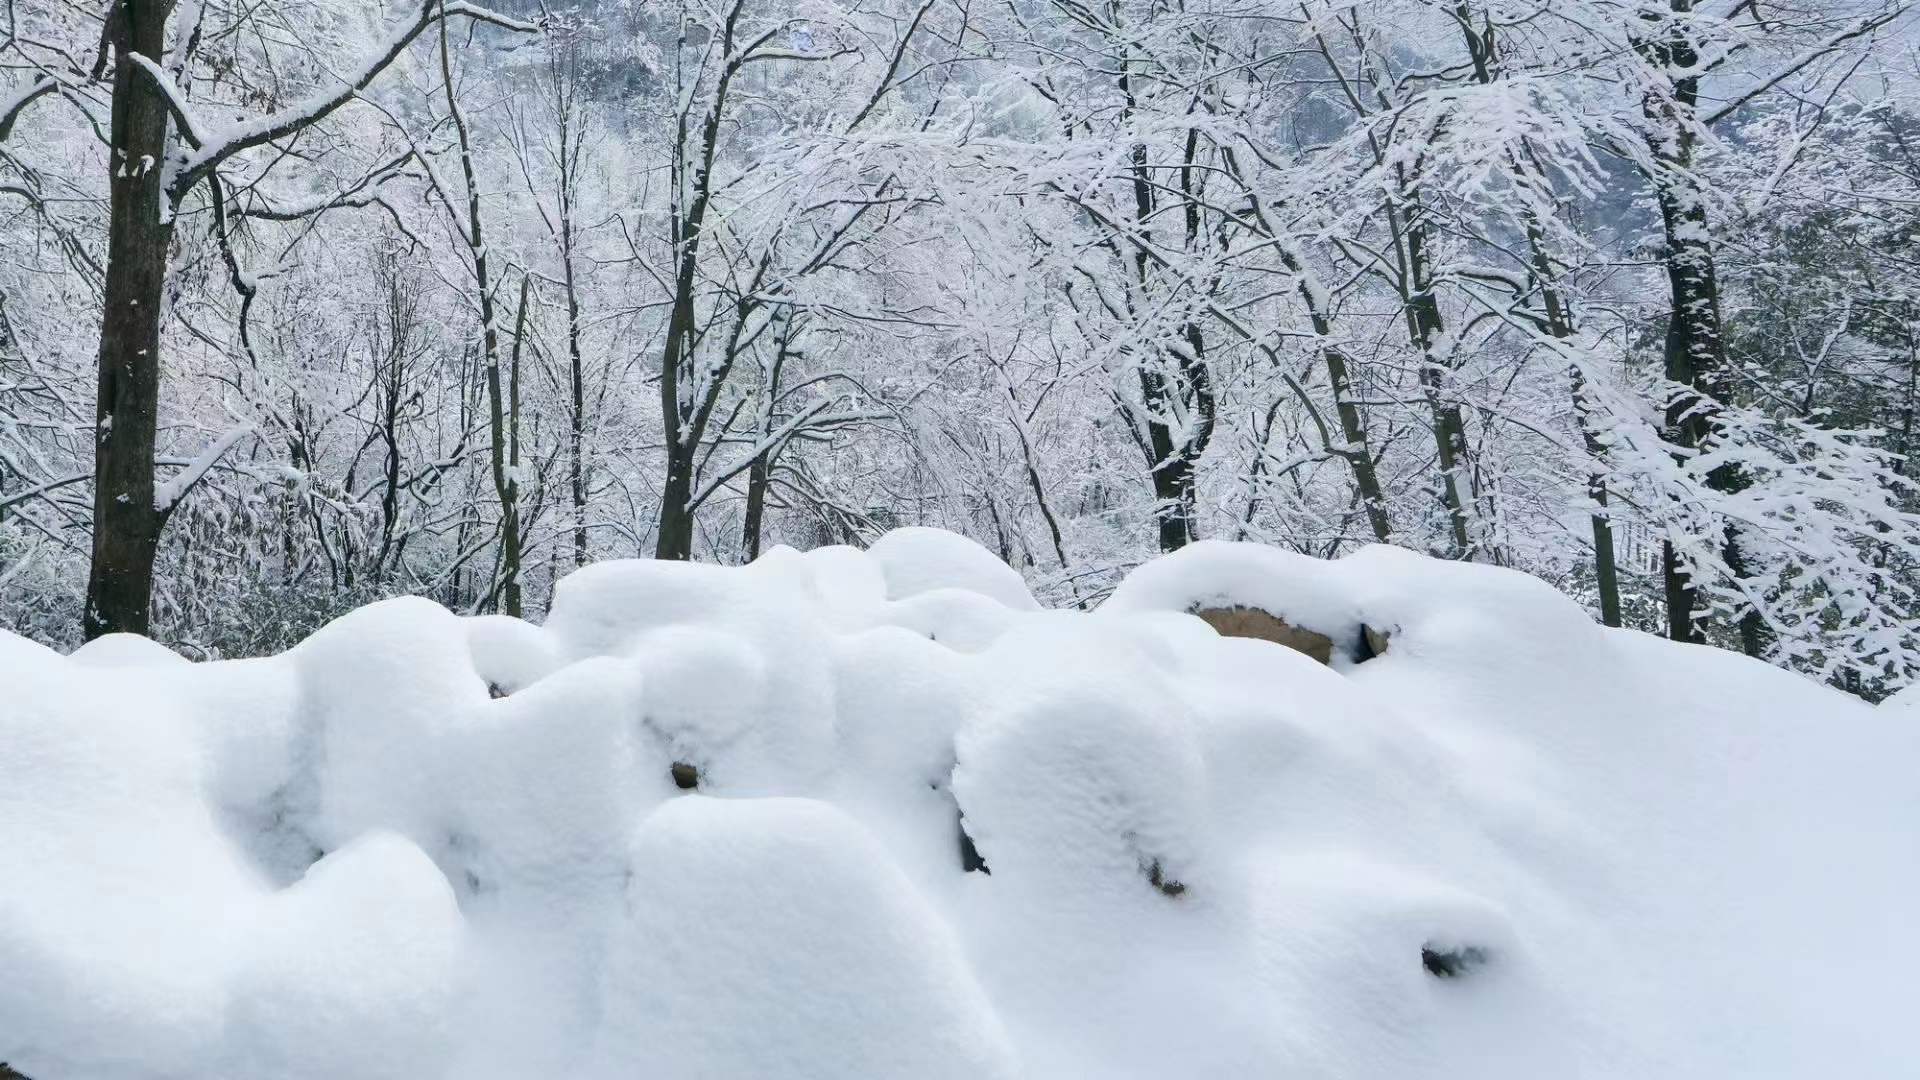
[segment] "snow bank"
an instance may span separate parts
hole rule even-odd
[[[376,603],[271,659],[194,665],[140,639],[103,639],[68,658],[0,633],[0,1057],[36,1080],[189,1077],[1316,1077],[1889,1077],[1913,1074],[1904,989],[1920,959],[1912,899],[1920,887],[1920,742],[1906,698],[1876,709],[1740,657],[1597,627],[1554,590],[1521,575],[1374,548],[1331,563],[1245,545],[1204,543],[1138,568],[1095,613],[1041,611],[1014,573],[968,540],[916,528],[859,550],[773,551],[747,568],[604,562],[563,580],[547,623],[455,616],[421,599]],[[1253,608],[1334,641],[1330,665],[1266,641],[1222,637],[1190,611]]]

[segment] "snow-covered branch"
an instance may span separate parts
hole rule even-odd
[[[540,25],[511,17],[461,0],[421,0],[412,19],[391,31],[386,41],[346,75],[339,77],[339,86],[265,116],[223,128],[203,131],[200,146],[188,157],[174,178],[172,195],[177,200],[224,161],[233,155],[292,135],[320,121],[357,97],[415,40],[439,19],[462,18],[519,33],[539,33]]]
[[[167,481],[156,484],[154,494],[154,508],[163,515],[170,514],[180,502],[220,461],[225,455],[246,438],[255,434],[257,430],[251,425],[241,425],[231,429],[213,441],[194,459]]]

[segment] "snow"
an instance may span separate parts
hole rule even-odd
[[[601,1029],[609,1059],[645,1063],[657,1076],[730,1078],[753,1073],[786,1077],[915,1077],[987,1080],[1015,1075],[1013,1051],[952,930],[861,825],[823,801],[791,798],[717,799],[693,794],[665,805],[640,824],[633,841],[624,920],[613,941],[606,985],[607,1021]]]
[[[189,663],[186,659],[148,638],[137,634],[111,633],[88,642],[70,654],[70,659],[79,664],[107,668],[143,666],[160,666]]]
[[[1920,958],[1920,793],[1910,693],[1877,709],[1741,656],[1599,627],[1547,585],[1509,571],[1371,547],[1332,563],[1250,545],[1203,543],[1137,568],[1096,612],[1041,611],[1012,572],[970,541],[920,528],[886,536],[870,549],[775,550],[744,568],[629,561],[590,565],[562,581],[544,625],[397,599],[354,611],[279,658],[192,664],[141,638],[104,638],[67,657],[0,633],[0,1057],[35,1080],[184,1077],[1166,1077],[1894,1077],[1912,1072],[1905,989]],[[1214,605],[1257,607],[1342,642],[1331,667],[1265,641],[1221,637],[1188,611]],[[1363,659],[1362,626],[1385,635],[1386,652]]]
[[[874,543],[868,552],[885,574],[888,598],[898,600],[940,588],[956,588],[982,594],[1016,610],[1035,610],[1038,606],[1019,574],[972,540],[942,530],[920,527],[895,529]]]

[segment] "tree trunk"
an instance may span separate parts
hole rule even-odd
[[[1320,350],[1326,367],[1345,446],[1344,458],[1348,461],[1363,508],[1376,541],[1383,544],[1392,543],[1392,530],[1384,495],[1369,445],[1364,421],[1353,399],[1346,357],[1342,350],[1330,343],[1331,322],[1316,311],[1312,316],[1316,334],[1321,340]]]
[[[1294,277],[1297,290],[1307,310],[1334,399],[1343,439],[1342,457],[1349,464],[1358,496],[1376,541],[1383,544],[1392,542],[1392,528],[1363,416],[1354,400],[1347,356],[1333,340],[1333,319],[1324,289],[1290,235],[1282,232],[1280,224],[1242,177],[1237,157],[1231,150],[1223,149],[1221,157],[1229,172],[1247,189],[1250,208],[1263,233],[1274,241],[1283,266]]]
[[[575,566],[584,566],[588,560],[587,503],[587,478],[584,461],[585,399],[582,352],[580,342],[580,313],[572,267],[570,245],[564,257],[566,262],[565,281],[567,295],[571,405],[569,417],[569,470],[570,492],[573,515],[573,554]]]
[[[761,548],[765,505],[770,473],[768,455],[764,453],[754,459],[748,470],[743,538],[746,561],[750,562],[758,558]]]
[[[1612,628],[1622,626],[1616,555],[1608,508],[1609,496],[1605,473],[1596,471],[1588,474],[1587,492],[1596,509],[1590,516],[1596,586],[1603,624]],[[1571,339],[1574,329],[1571,312],[1559,291],[1551,260],[1547,254],[1545,233],[1529,210],[1524,214],[1533,268],[1540,283],[1549,334],[1559,340]],[[1593,460],[1601,461],[1607,453],[1593,422],[1585,377],[1577,366],[1570,368],[1571,387],[1576,421],[1581,431],[1584,448]]]
[[[1199,537],[1194,491],[1196,466],[1211,438],[1216,405],[1204,353],[1204,339],[1197,324],[1186,325],[1186,348],[1167,350],[1176,370],[1171,374],[1144,365],[1140,370],[1150,463],[1150,476],[1156,500],[1155,514],[1159,547],[1164,553],[1178,550]],[[1177,440],[1170,415],[1190,415]]]
[[[1657,165],[1650,180],[1661,212],[1666,250],[1663,258],[1671,292],[1663,356],[1666,380],[1676,387],[1665,409],[1666,438],[1686,455],[1707,447],[1716,438],[1722,404],[1729,399],[1731,384],[1725,362],[1719,289],[1705,200],[1692,171],[1699,86],[1697,77],[1673,78],[1671,101],[1649,95],[1644,111],[1655,128],[1650,138]],[[1668,631],[1673,640],[1703,642],[1706,637],[1697,623],[1698,589],[1670,540],[1663,543],[1663,575],[1668,613]],[[1677,29],[1640,47],[1650,60],[1666,71],[1694,71],[1700,59],[1691,42]],[[1757,656],[1765,650],[1767,634],[1760,613],[1749,604],[1738,622],[1744,652]],[[1729,522],[1718,539],[1730,573],[1743,578],[1749,571],[1736,528]],[[1748,482],[1739,467],[1730,464],[1715,469],[1706,477],[1710,490],[1738,493]],[[1691,12],[1694,0],[1670,0],[1672,12]]]
[[[570,94],[557,94],[560,122],[559,184],[560,214],[559,233],[568,325],[570,403],[569,422],[569,482],[573,521],[573,557],[576,566],[583,566],[588,562],[587,497],[588,484],[583,451],[585,428],[585,396],[580,301],[575,273],[573,188],[575,183],[575,134],[572,127],[572,99]]]
[[[492,434],[491,463],[496,490],[501,506],[499,608],[507,615],[517,617],[522,615],[520,510],[518,484],[519,363],[528,303],[529,279],[523,277],[518,304],[508,380],[507,400],[503,408],[501,378],[498,362],[490,362],[486,368],[490,427]]]
[[[503,399],[496,311],[481,209],[481,198],[468,128],[456,97],[446,18],[439,20],[439,59],[445,97],[454,129],[467,196],[466,233],[474,276],[481,324],[485,387],[488,395],[491,473],[501,508],[500,535],[501,549],[500,576],[492,592],[505,615],[520,616],[520,548],[517,477],[517,446],[509,447],[516,437],[506,429],[510,420]],[[517,362],[523,325],[515,325],[515,366],[513,394],[517,409]],[[527,282],[523,277],[518,320],[524,323],[527,301]]]
[[[692,558],[693,514],[691,506],[694,460],[691,452],[682,452],[680,447],[669,445],[666,481],[662,491],[654,558],[685,561]]]
[[[1433,290],[1428,264],[1426,225],[1417,219],[1421,209],[1414,204],[1405,223],[1407,272],[1406,315],[1413,342],[1420,352],[1420,380],[1432,413],[1442,500],[1455,559],[1471,560],[1475,553],[1460,477],[1468,457],[1461,408],[1448,397],[1447,377],[1451,369],[1436,353],[1445,332],[1438,300]]]
[[[1609,495],[1604,472],[1589,473],[1587,490],[1596,510],[1590,516],[1597,593],[1604,626],[1620,627],[1621,619],[1617,566],[1608,508]],[[1571,339],[1574,331],[1572,311],[1558,288],[1558,277],[1548,250],[1544,224],[1532,205],[1522,201],[1520,213],[1527,237],[1530,261],[1541,292],[1549,334],[1557,340]],[[1490,87],[1496,82],[1496,35],[1489,19],[1480,33],[1474,32],[1472,6],[1463,0],[1453,11],[1462,30],[1477,82]],[[1584,375],[1577,366],[1570,368],[1573,404],[1587,454],[1596,461],[1603,460],[1605,449],[1592,422]],[[1530,145],[1523,141],[1520,150],[1512,155],[1512,171],[1519,186],[1539,190],[1547,187],[1539,173],[1538,164]]]
[[[155,452],[160,374],[160,327],[172,234],[171,215],[163,216],[162,163],[166,153],[168,114],[163,100],[129,59],[133,52],[158,59],[164,52],[171,0],[122,0],[109,14],[108,31],[115,53],[111,127],[109,239],[99,351],[92,559],[82,627],[86,640],[114,632],[148,633],[150,624],[154,563],[167,514],[155,504]]]

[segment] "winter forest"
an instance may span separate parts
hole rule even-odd
[[[336,616],[384,595],[423,594],[460,613],[542,614],[559,577],[616,555],[740,564],[777,545],[863,544],[899,525],[934,525],[970,536],[1015,567],[1047,606],[1094,606],[1132,566],[1201,538],[1244,539],[1327,558],[1375,543],[1530,572],[1610,624],[1737,649],[1875,701],[1920,676],[1920,498],[1911,463],[1920,393],[1920,45],[1906,0],[611,0],[561,6],[518,0],[7,1],[0,43],[0,623],[61,649],[112,631],[145,632],[194,659],[284,650]]]

